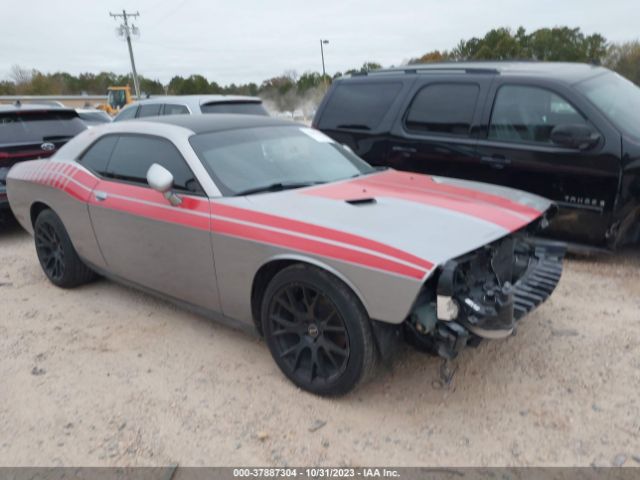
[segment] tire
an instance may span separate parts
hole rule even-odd
[[[268,346],[275,361],[285,376],[300,388],[319,395],[334,396],[345,394],[373,375],[377,358],[374,340],[368,315],[358,298],[345,284],[325,271],[306,264],[295,264],[277,273],[266,288],[261,307],[261,323]]]
[[[95,277],[95,273],[84,264],[75,250],[60,218],[50,208],[41,212],[36,219],[34,226],[34,240],[39,261],[42,268],[49,281],[62,288],[73,288],[91,281]]]

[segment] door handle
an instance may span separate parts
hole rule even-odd
[[[397,146],[393,146],[391,151],[408,154],[416,153],[418,149],[411,147]]]
[[[481,162],[489,164],[493,168],[502,169],[511,164],[511,160],[505,156],[499,155],[493,155],[491,156],[481,156],[480,158]]]
[[[99,191],[95,191],[94,194],[97,201],[102,201],[106,200],[108,196],[106,192]]]

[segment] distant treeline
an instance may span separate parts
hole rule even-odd
[[[581,62],[606,66],[640,85],[640,41],[636,40],[624,43],[609,43],[604,36],[597,33],[589,35],[582,33],[579,28],[560,27],[540,29],[528,34],[522,26],[514,32],[507,28],[492,29],[483,37],[460,41],[457,46],[448,51],[433,50],[417,58],[410,59],[408,63],[412,64],[447,61],[480,60],[525,60]]]
[[[520,26],[515,32],[508,28],[500,28],[489,31],[484,37],[461,40],[456,47],[447,51],[434,50],[405,62],[411,64],[446,61],[481,60],[531,60],[585,62],[604,65],[614,70],[640,85],[640,42],[636,40],[620,44],[609,43],[604,36],[597,33],[586,36],[579,28],[560,27],[539,29],[529,34]],[[331,77],[315,72],[306,72],[298,76],[294,69],[260,83],[234,84],[223,86],[196,73],[187,77],[174,76],[166,86],[159,81],[140,76],[141,91],[149,95],[167,94],[236,94],[260,96],[278,110],[291,111],[298,109],[313,110],[333,78],[346,74],[369,71],[381,68],[380,63],[366,62],[359,68],[337,73]],[[0,95],[93,94],[105,94],[109,85],[132,85],[131,75],[119,75],[111,72],[83,73],[76,76],[64,72],[48,73],[25,69],[15,64],[8,80],[0,81]]]

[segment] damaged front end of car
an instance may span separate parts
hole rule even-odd
[[[494,339],[507,337],[515,332],[519,320],[546,300],[556,287],[561,275],[565,246],[561,243],[542,240],[534,237],[534,233],[546,224],[547,218],[543,218],[527,228],[509,235],[469,253],[448,261],[442,265],[436,275],[425,285],[405,323],[406,338],[414,345],[449,360],[453,358],[467,345],[475,346],[483,339]]]

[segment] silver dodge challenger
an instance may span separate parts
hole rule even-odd
[[[58,287],[69,288],[89,282],[98,274],[150,292],[225,323],[246,327],[263,335],[277,365],[290,380],[303,389],[322,395],[344,394],[370,375],[378,361],[389,357],[402,339],[449,360],[467,345],[511,335],[522,317],[550,296],[561,276],[563,247],[537,239],[536,232],[545,227],[555,208],[546,199],[516,190],[479,183],[372,168],[350,150],[314,129],[275,118],[224,114],[213,116],[169,116],[147,121],[120,122],[87,130],[69,142],[53,158],[19,163],[8,174],[7,190],[11,209],[22,226],[34,236],[37,256],[47,278]]]

